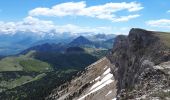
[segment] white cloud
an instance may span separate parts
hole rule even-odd
[[[0,33],[3,34],[14,34],[18,32],[24,32],[28,33],[29,32],[34,33],[39,35],[43,35],[47,34],[49,35],[53,35],[64,34],[62,33],[67,32],[71,35],[90,35],[91,33],[95,34],[100,33],[111,34],[115,31],[113,30],[119,30],[113,34],[124,34],[125,34],[129,31],[128,30],[127,28],[121,28],[108,26],[92,27],[86,27],[74,25],[73,24],[59,25],[56,24],[51,21],[44,20],[40,20],[40,19],[29,16],[20,21],[16,22],[0,22]]]
[[[168,10],[167,13],[170,13],[170,10]]]
[[[127,21],[131,19],[139,17],[141,15],[136,14],[134,15],[122,16],[120,18],[116,18],[113,20],[114,22]]]
[[[153,27],[166,28],[170,28],[170,19],[161,19],[157,20],[151,20],[146,22],[146,24]]]
[[[40,20],[36,18],[30,17],[30,16],[25,18],[21,21],[15,22],[0,22],[0,32],[6,34],[13,34],[17,32],[17,31],[30,32],[41,34],[45,32],[51,31],[55,27],[53,22],[52,21],[48,21]]]
[[[70,33],[78,35],[80,32],[80,34],[84,33],[88,33],[86,34],[91,33],[107,33],[105,34],[109,33],[108,34],[112,31],[109,30],[112,30],[108,27],[93,27],[95,28],[89,27],[82,27],[70,24],[66,24],[68,25],[56,26],[56,31],[61,33],[66,32],[72,32]]]
[[[135,2],[125,3],[127,2],[115,3],[108,3],[101,5],[92,6],[88,7],[85,1],[80,1],[82,2],[71,2],[63,3],[56,5],[51,8],[46,8],[42,7],[36,8],[30,11],[29,14],[31,16],[56,16],[60,17],[67,16],[86,16],[101,19],[105,19],[110,20],[114,22],[125,21],[127,21],[133,18],[139,17],[141,15],[137,14],[132,14],[124,16],[123,15],[121,16],[116,15],[117,12],[124,11],[124,10],[128,12],[129,13],[135,12],[140,10],[143,9],[143,8],[140,3]]]

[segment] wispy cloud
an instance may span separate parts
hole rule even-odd
[[[158,20],[151,20],[146,22],[146,24],[152,27],[156,27],[165,28],[170,28],[170,19],[160,19]]]
[[[167,13],[170,13],[170,10],[168,10]]]
[[[70,35],[77,35],[89,33],[91,34],[91,33],[95,34],[100,33],[105,33],[110,34],[114,31],[112,30],[119,30],[114,34],[126,34],[125,28],[119,28],[107,26],[93,27],[83,27],[71,24],[62,25],[58,25],[54,23],[51,21],[44,20],[40,20],[40,19],[29,16],[20,21],[16,22],[4,22],[0,21],[0,33],[7,34],[14,34],[18,32],[24,32],[28,33],[28,32],[37,34],[38,35],[50,34],[53,35],[63,34],[65,32],[69,32]]]
[[[7,33],[5,34],[12,33],[16,33],[17,31],[30,32],[35,32],[41,34],[39,33],[43,33],[51,30],[55,27],[53,22],[51,21],[40,20],[36,18],[30,17],[30,16],[25,18],[21,21],[15,22],[2,22],[1,20],[0,25],[0,32],[3,33]]]
[[[34,9],[29,12],[29,16],[46,16],[55,17],[72,16],[86,16],[101,19],[105,19],[110,20],[114,22],[128,21],[129,20],[141,16],[138,14],[131,14],[132,12],[136,12],[144,8],[145,7],[142,7],[140,3],[134,2],[126,3],[128,2],[114,3],[108,3],[101,5],[92,6],[88,7],[85,1],[80,1],[82,2],[70,2],[58,4],[50,8],[41,7],[37,8]],[[130,14],[128,15],[122,15],[118,16],[116,13],[124,10],[128,12]]]

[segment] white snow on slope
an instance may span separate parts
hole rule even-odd
[[[114,75],[110,73],[106,75],[102,80],[97,82],[91,87],[90,91],[96,88],[97,86],[99,89],[100,85],[105,84],[109,84],[107,82],[111,83],[109,82],[113,80],[111,79],[113,76]]]
[[[103,74],[103,75],[107,75],[106,74],[110,73],[111,69],[109,67]]]
[[[105,66],[104,69],[105,70],[108,66]]]
[[[90,89],[88,93],[78,99],[78,100],[82,100],[87,96],[101,89],[107,85],[113,82],[115,80],[112,79],[113,75],[114,74],[109,73],[111,72],[110,68],[109,68],[101,75],[104,76],[101,80],[102,81],[97,81]],[[100,76],[96,78],[100,78],[99,77],[101,78],[102,77]]]
[[[101,84],[94,89],[89,93],[91,93],[95,92],[99,90],[105,86],[113,82],[113,81],[114,80],[110,79],[106,81],[102,84]]]
[[[104,96],[106,96],[112,93],[112,90],[111,90]]]
[[[94,80],[96,81],[100,79],[100,76],[99,76]]]

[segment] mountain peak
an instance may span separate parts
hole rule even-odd
[[[91,40],[89,40],[83,36],[80,36],[75,39],[76,40],[80,40],[83,41],[81,40],[89,41]]]
[[[70,45],[75,46],[87,45],[92,44],[92,42],[83,36],[80,36],[78,37],[71,42],[70,41]]]

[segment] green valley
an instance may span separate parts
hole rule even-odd
[[[0,98],[17,99],[18,98],[28,99],[31,95],[31,98],[37,98],[44,97],[56,86],[60,85],[65,82],[72,78],[73,74],[74,76],[79,71],[83,71],[85,67],[89,65],[99,59],[105,55],[107,50],[91,48],[70,47],[67,51],[62,52],[54,51],[39,51],[32,49],[28,51],[28,52],[24,54],[20,54],[12,56],[5,57],[0,60],[0,77],[1,75],[0,82]],[[42,92],[42,88],[47,91],[46,92]],[[9,98],[8,97],[8,95],[12,95]],[[53,46],[53,48],[57,48],[55,47]],[[41,92],[38,94],[36,93]]]

